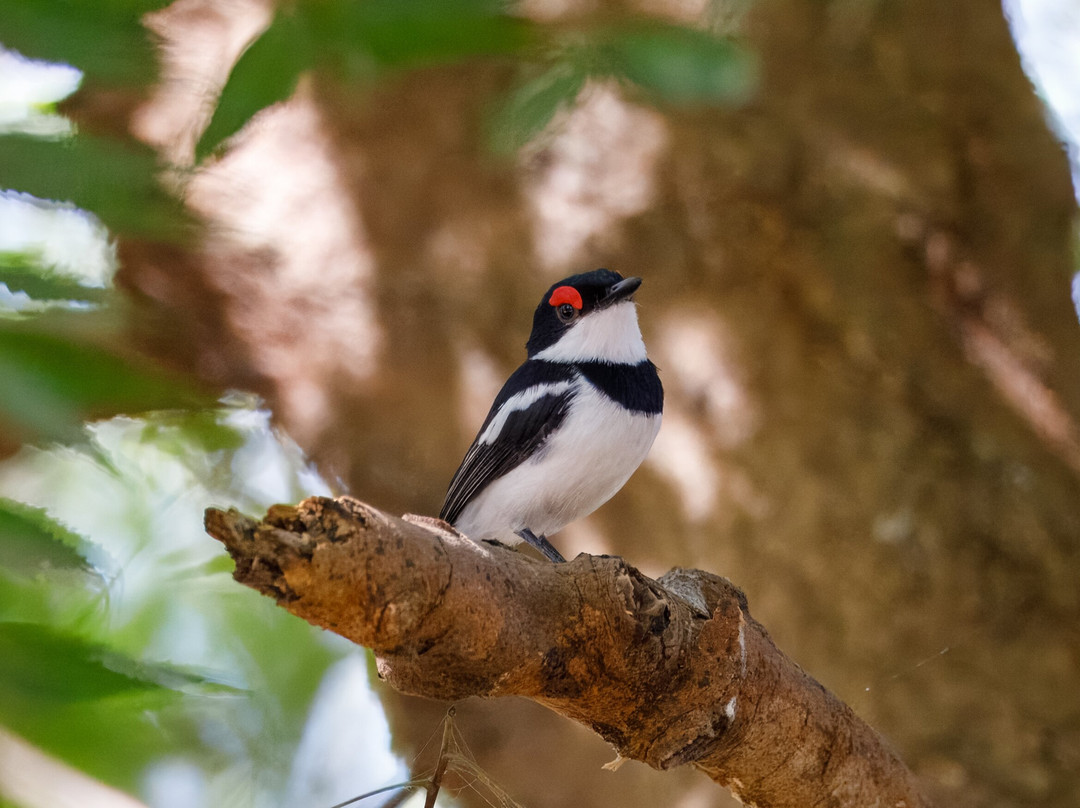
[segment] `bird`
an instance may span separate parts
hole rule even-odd
[[[440,518],[474,541],[496,541],[512,545],[525,541],[554,563],[565,560],[546,537],[596,510],[618,492],[646,457],[660,428],[664,393],[656,366],[648,359],[633,297],[643,281],[605,268],[566,277],[547,289],[535,311],[524,362],[505,382],[448,487]]]

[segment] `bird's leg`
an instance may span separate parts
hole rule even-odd
[[[565,563],[565,559],[553,545],[543,536],[536,536],[529,528],[524,528],[516,532],[522,539],[538,550],[549,560],[558,563]]]

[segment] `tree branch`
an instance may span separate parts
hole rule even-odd
[[[375,651],[381,676],[401,691],[449,701],[470,696],[523,695],[592,728],[621,754],[661,769],[692,763],[747,803],[762,806],[927,806],[914,777],[878,734],[775,647],[764,628],[750,617],[745,596],[726,579],[698,570],[675,569],[654,581],[616,557],[581,555],[564,565],[541,562],[502,546],[475,543],[429,519],[394,517],[349,497],[307,499],[297,507],[275,506],[261,523],[232,511],[206,510],[206,531],[224,543],[236,562],[235,579],[271,597],[292,613]]]

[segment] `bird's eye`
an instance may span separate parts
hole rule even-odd
[[[554,308],[560,321],[566,323],[573,321],[579,314],[583,306],[583,302],[580,292],[572,286],[564,285],[555,288],[547,302]]]

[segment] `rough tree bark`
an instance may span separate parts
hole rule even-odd
[[[846,706],[775,647],[764,628],[750,616],[745,595],[724,578],[697,570],[675,569],[653,581],[618,557],[581,555],[565,565],[540,562],[500,545],[478,545],[429,517],[397,519],[349,497],[307,499],[297,507],[275,506],[262,522],[211,508],[206,513],[206,530],[225,544],[236,563],[234,578],[270,597],[294,614],[375,651],[381,678],[406,693],[450,701],[472,696],[525,696],[593,729],[622,755],[664,770],[691,763],[746,803],[766,808],[862,808],[870,805],[910,808],[928,805],[914,777],[884,740]]]

